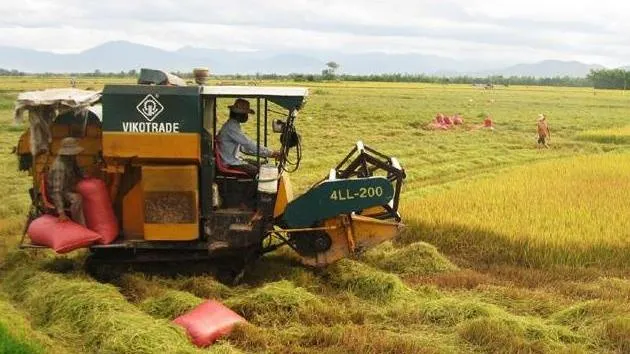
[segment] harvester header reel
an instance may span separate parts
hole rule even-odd
[[[403,181],[406,176],[405,172],[396,158],[385,155],[365,145],[359,140],[355,146],[348,154],[335,168],[330,170],[329,179],[340,179],[365,178],[382,175],[391,183],[394,189],[394,194],[392,199],[387,204],[383,205],[383,211],[374,215],[369,215],[378,219],[389,219],[393,218],[397,221],[401,220],[399,213],[398,214],[399,200]]]

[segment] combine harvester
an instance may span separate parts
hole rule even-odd
[[[48,90],[21,94],[17,101],[19,110],[48,113],[40,114],[40,124],[34,124],[21,136],[17,149],[21,169],[29,171],[33,178],[31,221],[43,213],[51,213],[44,181],[63,137],[76,137],[84,151],[77,157],[81,167],[106,182],[117,218],[120,222],[120,234],[112,243],[90,246],[90,264],[188,260],[208,260],[220,267],[229,266],[234,275],[239,274],[247,263],[286,244],[295,251],[305,265],[321,267],[395,237],[402,228],[398,207],[401,189],[405,174],[397,160],[382,154],[358,142],[348,155],[321,181],[295,199],[288,173],[298,169],[301,157],[301,144],[294,123],[307,98],[308,89],[295,87],[205,86],[198,79],[198,85],[182,85],[181,80],[163,72],[143,69],[137,85],[106,85],[102,93],[78,90]],[[281,155],[274,165],[257,156],[260,169],[259,177],[254,179],[221,163],[216,147],[218,111],[226,109],[219,100],[246,98],[256,105],[255,128],[258,148],[268,145],[269,128],[280,135]],[[45,133],[49,131],[47,145],[35,147],[31,135]],[[268,114],[282,110],[282,119],[272,120]],[[22,247],[38,247],[23,241]]]

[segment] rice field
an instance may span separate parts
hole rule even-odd
[[[241,285],[229,287],[220,283],[200,265],[167,265],[146,270],[140,267],[91,276],[83,270],[84,252],[59,257],[47,251],[22,251],[16,250],[28,206],[28,176],[16,172],[17,164],[10,152],[23,128],[12,124],[12,102],[20,90],[67,85],[68,78],[0,78],[0,196],[0,353],[262,353],[483,353],[630,353],[630,241],[627,200],[630,181],[630,148],[626,143],[578,138],[589,131],[616,131],[630,124],[629,98],[617,92],[562,88],[518,87],[477,90],[468,86],[372,83],[310,83],[311,96],[296,125],[304,139],[304,162],[292,179],[301,191],[326,174],[358,140],[401,160],[409,177],[403,191],[402,212],[408,228],[399,239],[384,244],[354,259],[346,259],[321,271],[300,267],[289,250],[282,249],[261,259],[247,272]],[[191,345],[182,330],[169,321],[208,298],[220,300],[250,321],[216,345],[202,350]],[[437,112],[463,114],[466,125],[453,131],[430,131],[423,128]],[[537,149],[535,138],[535,118],[540,111],[547,114],[552,134],[551,149]],[[78,78],[79,86],[100,88],[107,80],[96,78]],[[489,113],[497,124],[494,131],[476,128]]]
[[[468,256],[478,261],[493,262],[503,261],[507,263],[539,267],[561,264],[567,265],[628,268],[630,264],[630,220],[628,216],[627,201],[630,197],[630,154],[608,154],[606,155],[582,156],[538,163],[508,171],[495,177],[461,184],[447,191],[433,194],[406,204],[404,212],[413,228],[405,238],[426,240],[445,250],[459,250],[463,248],[471,252]]]
[[[592,141],[601,143],[616,144],[630,144],[630,126],[614,129],[605,129],[586,131],[578,134],[577,138],[581,140]]]

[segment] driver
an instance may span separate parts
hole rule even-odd
[[[237,98],[233,105],[229,106],[229,118],[221,128],[218,135],[218,139],[220,143],[219,155],[223,162],[231,168],[246,172],[249,176],[254,177],[258,174],[259,167],[253,162],[243,160],[240,156],[240,152],[255,156],[257,152],[257,143],[252,141],[242,132],[240,124],[248,121],[249,115],[256,112],[251,109],[248,100]],[[263,157],[268,157],[279,158],[280,152],[271,150],[264,146],[260,146],[260,155]]]

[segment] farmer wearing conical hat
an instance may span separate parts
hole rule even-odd
[[[49,198],[53,204],[59,216],[59,221],[62,222],[69,220],[66,209],[69,205],[70,214],[72,220],[80,224],[85,226],[81,195],[75,192],[75,186],[83,176],[78,166],[76,156],[83,151],[76,138],[69,137],[62,140],[58,155],[51,167],[49,172],[47,181],[48,185],[47,189]]]
[[[234,169],[237,169],[245,172],[252,177],[256,176],[258,172],[258,166],[250,162],[243,160],[240,156],[241,152],[250,155],[256,155],[257,151],[257,143],[249,139],[241,130],[241,123],[247,122],[249,115],[256,112],[250,108],[250,104],[246,99],[237,98],[233,105],[229,106],[229,119],[221,128],[218,135],[218,140],[220,144],[219,154],[224,163]],[[260,146],[260,155],[264,157],[279,157],[279,152],[271,150],[264,146]]]
[[[549,148],[547,141],[550,137],[549,127],[548,126],[545,115],[541,113],[538,117],[537,122],[538,139],[538,143],[539,147],[541,145],[545,147],[545,148]]]

